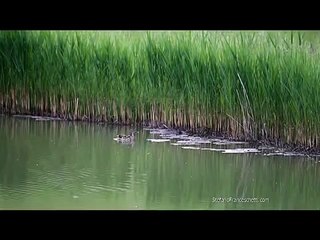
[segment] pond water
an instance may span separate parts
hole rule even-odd
[[[134,144],[120,144],[112,139],[118,134],[129,134],[132,128],[126,127],[114,127],[90,123],[55,121],[39,121],[28,119],[0,116],[0,209],[67,209],[158,210],[191,210],[202,209],[206,210],[261,209],[320,209],[320,163],[317,159],[293,156],[266,156],[253,152],[241,154],[228,154],[218,151],[204,151],[197,147],[184,147],[168,141],[149,141],[156,137],[147,130],[139,129]],[[210,144],[205,146],[210,149]]]

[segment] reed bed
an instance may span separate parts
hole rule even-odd
[[[270,140],[283,144],[290,144],[319,149],[320,99],[320,67],[319,62],[320,58],[316,45],[305,39],[303,33],[272,32],[154,32],[62,31],[0,31],[0,110],[7,113],[31,114],[60,117],[73,120],[104,121],[123,124],[164,123],[171,127],[182,127],[188,129],[206,128],[233,138],[249,140]]]

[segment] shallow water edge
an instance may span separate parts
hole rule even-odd
[[[170,144],[175,145],[182,145],[182,149],[206,150],[217,151],[225,153],[259,153],[268,156],[295,156],[313,158],[320,158],[320,149],[312,148],[307,148],[303,146],[297,146],[281,143],[281,141],[276,142],[271,140],[250,140],[234,138],[229,137],[227,133],[217,133],[209,129],[201,128],[196,129],[172,128],[163,123],[153,123],[148,121],[138,124],[127,124],[123,123],[97,120],[96,121],[87,119],[74,120],[71,118],[65,118],[24,114],[13,114],[1,113],[0,116],[7,116],[17,118],[27,118],[32,119],[35,121],[61,121],[84,122],[96,123],[100,125],[121,126],[129,126],[138,128],[142,128],[145,130],[149,130],[151,134],[156,134],[160,136],[160,138],[154,139],[146,139],[150,142],[169,142],[173,139],[179,140]],[[244,148],[222,149],[208,148],[190,147],[190,145],[199,145],[204,143],[205,144],[213,143],[215,145],[248,145]],[[190,137],[196,139],[196,141],[188,141]],[[214,139],[214,141],[210,141],[207,139]]]

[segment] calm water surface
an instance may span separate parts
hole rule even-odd
[[[253,154],[225,154],[218,152],[183,149],[179,146],[173,146],[168,143],[152,143],[145,140],[153,136],[147,131],[140,129],[136,141],[133,145],[122,145],[112,139],[117,134],[130,132],[131,128],[120,128],[94,124],[53,121],[38,121],[0,116],[0,209],[159,209],[203,209],[207,210],[246,209],[320,209],[320,163],[313,159],[297,157],[265,156]]]

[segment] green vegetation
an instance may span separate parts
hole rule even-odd
[[[110,121],[123,123],[162,122],[174,127],[197,128],[209,128],[217,132],[222,132],[236,138],[280,140],[285,143],[302,145],[306,147],[319,148],[320,118],[320,71],[317,33],[299,32],[96,32],[80,31],[76,32],[22,31],[9,32],[4,31],[0,33],[0,108],[5,112],[59,116],[67,118]]]

